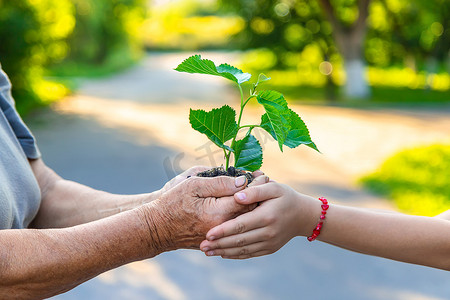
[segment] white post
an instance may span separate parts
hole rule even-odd
[[[349,60],[344,62],[346,74],[345,95],[350,98],[366,98],[370,96],[370,90],[367,81],[365,73],[365,65],[362,60],[356,59],[358,60]]]

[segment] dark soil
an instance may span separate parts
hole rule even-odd
[[[199,177],[212,177],[223,176],[238,177],[244,174],[247,178],[248,184],[252,183],[253,178],[252,174],[248,172],[238,169],[237,169],[232,166],[231,166],[225,171],[224,167],[220,166],[222,167],[216,167],[212,169],[201,172],[196,175]]]

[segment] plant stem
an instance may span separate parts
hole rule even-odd
[[[240,126],[241,118],[242,118],[243,108],[246,106],[244,105],[248,102],[247,100],[245,104],[244,103],[244,99],[243,92],[242,88],[240,84],[238,84],[238,85],[240,92],[241,96],[241,100],[240,111],[238,121],[238,127]],[[234,137],[233,142],[235,139]]]
[[[250,95],[252,96],[249,96],[245,102],[244,101],[243,107],[245,107],[250,100],[251,99],[257,96],[253,95]]]
[[[244,126],[240,126],[239,130],[243,128],[249,128],[248,132],[246,134],[247,137],[255,127],[264,128],[260,125],[242,125]]]
[[[242,126],[241,127],[240,125],[239,130],[243,128],[249,127],[253,128],[257,127],[261,127],[262,129],[262,126],[260,125],[244,125]]]
[[[252,95],[251,96],[247,98],[245,102],[243,102],[243,96],[241,99],[241,107],[239,116],[238,121],[238,126],[240,126],[240,124],[244,108],[250,100],[251,99],[256,96]],[[242,89],[241,90],[242,92]]]
[[[223,149],[226,162],[226,170],[228,169],[229,165],[229,160],[231,152],[230,150],[228,153],[228,155],[225,149]]]
[[[242,116],[243,110],[243,109],[248,101],[248,99],[244,104],[244,97],[242,88],[240,84],[238,84],[239,90],[240,90],[241,100],[240,111],[238,121],[238,131],[237,129],[236,134],[233,138],[231,145],[234,145],[236,138],[237,135],[240,128],[240,124]],[[228,170],[230,155],[231,157],[231,150],[226,157],[226,167]]]
[[[259,125],[248,125],[240,126],[242,116],[244,108],[247,104],[255,95],[252,95],[247,98],[244,103],[244,97],[242,88],[240,84],[238,84],[239,90],[240,90],[241,100],[240,111],[237,126],[238,124],[238,129],[235,136],[234,135],[233,139],[231,143],[232,146],[235,142],[238,132],[241,128],[247,127],[251,127],[249,131],[250,133],[254,126],[255,127],[262,127]],[[228,169],[230,156],[231,156],[231,151],[229,151],[227,156],[225,149],[224,150],[224,151],[226,159],[226,169]]]

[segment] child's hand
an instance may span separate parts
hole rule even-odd
[[[253,211],[246,213],[211,229],[206,236],[207,240],[201,243],[200,248],[207,256],[221,256],[225,258],[241,259],[260,256],[274,253],[295,236],[305,234],[311,230],[318,215],[309,213],[308,206],[318,205],[314,199],[296,192],[288,186],[274,182],[270,182],[266,184],[250,187],[235,194],[235,200],[241,204],[260,203]],[[304,205],[308,203],[313,205]]]

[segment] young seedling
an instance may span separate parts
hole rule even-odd
[[[239,116],[236,123],[236,111],[226,104],[219,108],[215,108],[208,112],[200,109],[196,110],[190,109],[189,120],[192,128],[204,134],[216,145],[223,150],[225,161],[225,168],[215,168],[211,175],[224,175],[226,169],[231,176],[236,176],[236,169],[254,171],[261,168],[263,160],[263,153],[259,141],[251,134],[253,129],[257,127],[267,131],[278,143],[280,150],[283,151],[283,145],[293,149],[302,144],[318,151],[317,147],[311,139],[307,127],[298,114],[289,108],[283,95],[276,91],[270,90],[258,91],[259,84],[271,79],[262,74],[259,75],[258,80],[253,84],[248,97],[244,98],[242,83],[250,80],[251,74],[245,73],[241,70],[228,64],[215,65],[211,60],[202,59],[200,55],[193,55],[182,62],[175,70],[181,72],[193,73],[220,76],[236,83],[241,96]],[[257,124],[240,124],[245,106],[254,98],[265,108],[265,112],[261,117],[261,121]],[[243,138],[238,140],[238,133],[242,130],[247,130]],[[234,167],[229,168],[232,154],[234,158]]]

